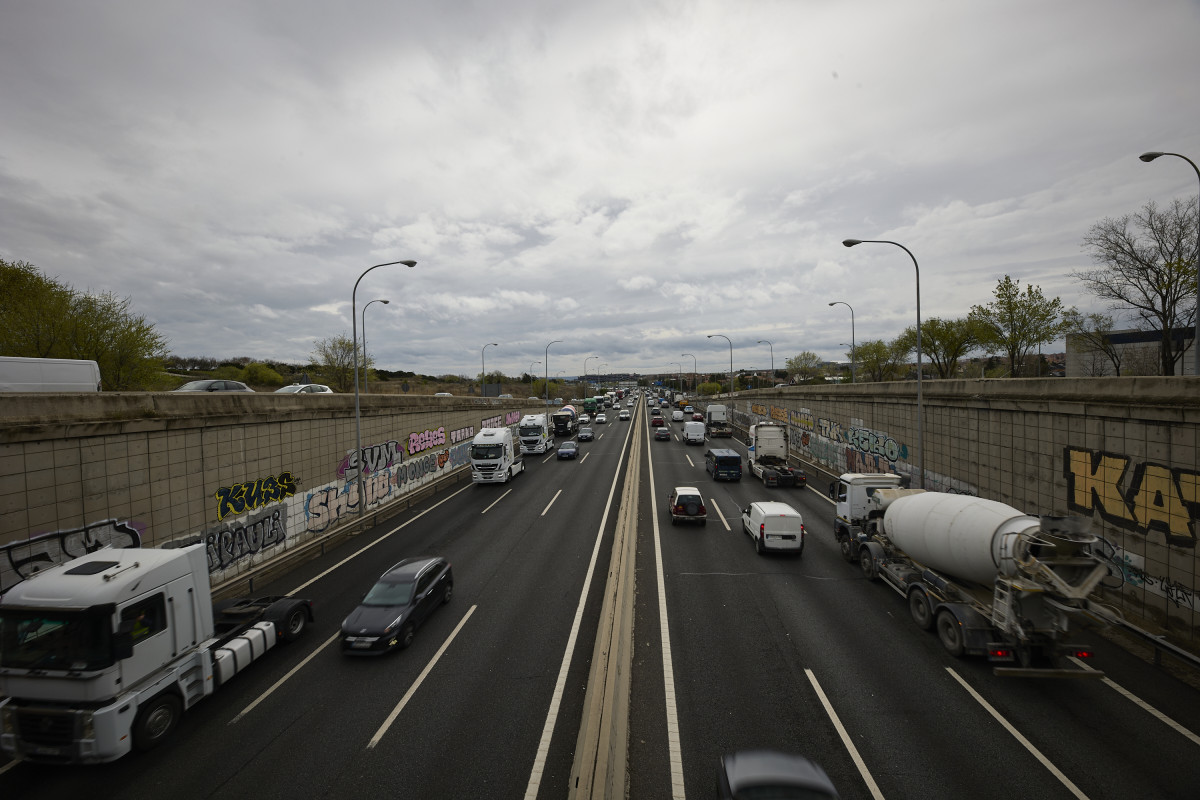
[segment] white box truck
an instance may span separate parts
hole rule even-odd
[[[101,388],[100,372],[97,362],[88,360],[12,357],[0,357],[0,392],[99,392]]]

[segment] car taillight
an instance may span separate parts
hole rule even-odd
[[[706,514],[706,510],[704,505],[702,503],[699,508],[699,513],[702,514]]]
[[[765,523],[760,523],[760,538],[765,539]]]
[[[1069,656],[1079,659],[1088,659],[1093,657],[1094,652],[1089,649],[1083,648],[1067,648],[1066,653]]]
[[[806,534],[806,530],[803,524],[801,524],[800,529],[801,537],[802,541],[803,539]]]

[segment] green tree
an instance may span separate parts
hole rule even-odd
[[[936,318],[922,321],[922,352],[940,378],[950,378],[957,375],[960,360],[979,347],[980,333],[977,324],[968,317],[952,320]],[[913,342],[915,348],[915,327],[910,329]]]
[[[1018,281],[1006,275],[998,283],[994,291],[994,300],[990,304],[973,306],[968,319],[977,326],[981,345],[990,353],[1002,352],[1007,355],[1013,377],[1019,373],[1028,353],[1040,345],[1054,342],[1062,333],[1062,304],[1060,298],[1046,299],[1039,286],[1027,285],[1022,293]]]
[[[807,383],[821,376],[823,362],[819,355],[811,351],[804,351],[786,360],[786,373],[798,383]]]
[[[1173,375],[1187,341],[1173,338],[1172,330],[1194,325],[1196,312],[1197,261],[1197,197],[1175,199],[1169,208],[1160,211],[1154,202],[1148,202],[1139,212],[1114,219],[1107,218],[1091,227],[1083,240],[1084,249],[1098,268],[1071,272],[1091,294],[1109,302],[1111,309],[1127,311],[1138,320],[1140,329],[1161,332],[1159,349],[1162,375]]]
[[[350,337],[343,334],[320,340],[315,344],[311,358],[332,388],[339,392],[354,392],[354,343]]]
[[[34,265],[24,262],[6,262],[0,259],[0,354],[14,356],[95,360],[99,366],[103,388],[110,390],[135,390],[157,387],[167,355],[166,341],[144,317],[133,312],[130,298],[120,298],[111,293],[94,294],[80,293],[64,283],[41,274]]]
[[[877,382],[896,380],[907,374],[907,368],[903,365],[912,348],[908,343],[908,338],[905,334],[890,343],[880,340],[871,340],[858,344],[856,349],[857,369],[860,381],[864,379]]]
[[[722,391],[722,386],[719,382],[707,381],[706,382],[700,383],[697,388],[697,393],[702,396],[709,396],[717,394]]]

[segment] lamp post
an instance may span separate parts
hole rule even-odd
[[[597,359],[600,357],[594,356],[590,356],[585,358],[584,367],[585,365],[584,374],[584,389],[586,393],[588,386],[588,371],[587,362],[592,359]]]
[[[481,349],[481,397],[486,396],[486,370],[485,357],[486,347],[491,346],[498,346],[498,343],[486,343]]]
[[[773,343],[768,340],[758,340],[757,343],[768,343],[770,350],[771,372],[771,380],[770,382],[773,388],[775,378],[774,373],[773,350]]]
[[[545,405],[549,405],[548,387],[549,383],[548,362],[548,353],[550,345],[557,343],[561,343],[562,340],[553,340],[546,345],[544,358],[545,378]]]
[[[845,239],[843,245],[849,248],[864,242],[871,243],[882,243],[891,244],[904,250],[913,261],[916,279],[917,353],[917,406],[918,448],[919,488],[924,488],[925,471],[924,466],[925,451],[923,437],[922,373],[923,373],[920,303],[919,268],[918,262],[909,249],[897,242],[886,240],[867,240]]]
[[[534,366],[543,362],[539,361],[534,361],[536,362],[531,362],[529,370],[530,378],[530,396],[532,396],[534,375],[532,371]]]
[[[365,322],[365,316],[367,308],[372,304],[378,302],[385,304],[389,304],[389,300],[385,299],[378,299],[367,302],[362,313],[363,341],[363,383],[364,393],[369,393],[369,381],[367,369],[367,361],[368,357]]]
[[[669,364],[677,366],[678,379],[680,382],[680,392],[683,393],[682,376],[682,365],[678,362],[669,362]]]
[[[855,336],[855,326],[854,311],[851,305],[843,301],[835,301],[828,304],[831,307],[838,304],[846,305],[850,309],[852,321],[851,363],[851,382],[855,383],[855,363],[856,359]]]
[[[730,368],[729,372],[730,382],[729,391],[731,398],[734,390],[733,365],[733,352],[732,343],[728,336],[720,334],[714,334],[710,335],[707,335],[707,338],[721,337],[726,339],[729,344],[730,354]]]
[[[1193,353],[1194,374],[1200,377],[1200,231],[1198,230],[1196,258],[1197,278],[1197,304],[1195,312],[1195,325],[1192,349]],[[1140,160],[1148,163],[1164,155],[1175,156],[1188,162],[1196,173],[1198,179],[1200,179],[1200,168],[1189,158],[1177,153],[1150,151],[1139,156]],[[1198,222],[1200,222],[1200,213],[1198,213]],[[1181,367],[1181,375],[1183,371]]]
[[[402,264],[410,268],[415,267],[417,261],[405,260],[404,261],[390,262],[374,265],[363,272],[355,282],[352,292],[352,339],[354,372],[356,443],[355,459],[356,467],[356,484],[358,495],[358,515],[362,516],[365,509],[365,497],[363,489],[362,472],[363,472],[361,438],[361,423],[358,372],[356,293],[358,285],[368,272],[380,267],[398,264]]]
[[[698,369],[698,363],[696,357],[692,354],[684,353],[680,356],[687,357],[692,357],[693,361],[692,386],[693,384],[692,392],[693,396],[697,393],[696,380]]]

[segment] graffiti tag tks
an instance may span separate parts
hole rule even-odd
[[[217,516],[220,521],[230,514],[240,514],[294,495],[296,490],[296,480],[291,472],[283,472],[279,476],[256,480],[218,489],[214,494],[218,502]]]
[[[1105,521],[1119,527],[1147,535],[1152,531],[1163,533],[1168,544],[1195,548],[1200,521],[1200,472],[1144,462],[1132,466],[1132,459],[1121,455],[1067,447],[1064,451],[1064,476],[1067,480],[1069,509],[1073,511],[1098,512]]]

